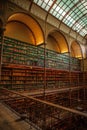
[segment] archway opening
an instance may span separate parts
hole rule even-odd
[[[49,34],[47,38],[47,48],[51,50],[53,50],[60,53],[67,53],[69,49],[68,50],[68,45],[66,40],[63,34],[55,30],[56,31],[54,31],[50,33]]]
[[[40,26],[36,20],[30,16],[24,13],[18,13],[11,15],[8,19],[8,21],[6,27],[5,36],[6,36],[16,39],[26,42],[28,42],[32,44],[36,45],[40,44],[44,42],[43,32]]]
[[[76,58],[81,59],[83,58],[82,51],[81,47],[80,47],[79,43],[78,43],[75,41],[73,41],[71,45],[71,56]]]

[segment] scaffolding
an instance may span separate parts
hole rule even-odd
[[[44,100],[38,99],[34,97],[28,96],[23,95],[25,94],[21,94],[17,92],[15,92],[11,90],[4,89],[0,89],[0,100],[5,104],[11,108],[13,110],[23,119],[30,123],[30,125],[33,125],[36,129],[41,130],[39,129],[46,130],[58,130],[62,129],[65,130],[69,129],[73,129],[77,128],[77,122],[81,121],[81,125],[78,126],[78,128],[82,127],[84,128],[86,127],[87,115],[86,111],[81,111],[79,107],[79,110],[76,110],[72,108],[65,107],[61,105],[55,104]],[[87,111],[87,107],[86,105],[86,109]]]

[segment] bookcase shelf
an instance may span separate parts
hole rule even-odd
[[[6,37],[4,37],[3,55],[3,63],[9,63],[20,64],[34,66],[44,67],[44,48],[30,44],[30,43],[23,42],[18,40]],[[46,62],[46,68],[55,68],[61,70],[61,69],[65,70],[69,70],[69,69],[73,71],[80,71],[81,67],[80,66],[80,60],[76,58],[72,57],[68,56],[70,55],[58,53],[54,51],[47,49],[46,50],[46,54],[45,58]]]
[[[3,87],[10,89],[16,90],[18,91],[25,90],[23,91],[31,90],[29,91],[34,90],[34,91],[40,89],[38,90],[43,90],[44,88],[44,68],[42,67],[34,67],[19,65],[11,64],[7,64],[9,65],[3,65],[2,70],[1,81],[0,86]],[[46,84],[45,89],[59,89],[66,88],[77,87],[79,86],[81,81],[80,81],[79,77],[81,74],[81,72],[71,72],[71,75],[69,71],[63,70],[52,69],[46,68]]]
[[[3,65],[2,66],[2,70],[1,81],[0,86],[3,87],[10,89],[21,91],[22,90],[32,90],[41,89],[41,91],[44,87],[44,79],[46,79],[46,89],[59,88],[57,89],[72,87],[78,87],[78,85],[81,85],[80,66],[80,60],[76,58],[70,57],[69,54],[61,54],[51,50],[47,49],[46,50],[46,55],[44,58],[44,48],[37,46],[24,42],[14,39],[6,37],[4,37],[3,54],[2,61]],[[46,77],[44,78],[44,59],[45,57],[46,67],[45,65],[46,71]],[[0,43],[0,47],[1,49],[1,45]]]

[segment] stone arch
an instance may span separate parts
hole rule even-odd
[[[21,12],[13,14],[10,16],[8,17],[10,18],[8,18],[6,27],[5,36],[11,37],[22,41],[32,43],[30,44],[38,45],[44,42],[44,35],[40,25],[39,24],[33,17],[25,13],[19,13]]]
[[[69,47],[67,41],[65,37],[60,31],[54,30],[48,34],[47,39],[47,48],[58,52],[61,53],[68,53],[69,51]]]
[[[71,44],[71,50],[70,54],[71,56],[76,58],[81,59],[83,58],[82,49],[80,45],[77,41],[73,41]]]

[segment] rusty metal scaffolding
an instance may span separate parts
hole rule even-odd
[[[87,122],[87,113],[82,111],[76,110],[75,109],[66,107],[56,104],[43,100],[35,98],[30,96],[26,96],[17,92],[15,92],[11,90],[4,89],[0,89],[0,100],[12,109],[23,119],[24,119],[30,123],[34,127],[39,130],[41,129],[42,130],[59,130],[61,129],[66,130],[70,128],[74,128],[76,126],[73,126],[77,123],[77,119],[81,120],[82,119],[84,120],[84,124],[86,120]],[[86,109],[87,111],[87,107],[86,105]],[[45,125],[44,123],[45,120]],[[44,115],[45,113],[45,117]]]

